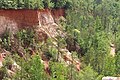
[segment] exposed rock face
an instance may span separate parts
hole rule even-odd
[[[37,10],[30,10],[24,9],[20,10],[16,10],[12,9],[14,10],[8,9],[4,10],[0,10],[0,16],[2,16],[6,18],[8,19],[6,20],[10,20],[11,22],[11,20],[16,23],[18,24],[16,25],[20,28],[23,28],[29,26],[30,26],[30,27],[34,25],[38,25],[38,19],[37,14]]]
[[[53,18],[50,12],[48,10],[47,14],[46,12],[38,12],[39,26],[40,31],[44,31],[44,33],[45,33],[50,37],[55,37],[57,35],[57,31],[58,25],[55,23]]]
[[[53,36],[57,35],[57,30],[56,32],[57,26],[58,25],[54,22],[53,15],[55,19],[56,18],[60,18],[59,17],[64,15],[64,10],[51,10],[53,11],[47,9],[43,10],[0,10],[0,34],[1,34],[5,31],[6,27],[11,29],[12,32],[16,32],[17,30],[17,26],[19,30],[21,28],[26,28],[26,27],[28,28],[33,26],[37,26],[40,28],[36,31],[43,32],[42,36],[43,34],[43,37],[45,33],[46,34],[50,37],[55,37]]]
[[[16,22],[13,21],[8,18],[1,16],[0,17],[0,35],[4,33],[6,30],[7,29],[9,29],[11,33],[12,32],[14,34],[18,31],[18,27],[16,26],[18,26]]]
[[[110,44],[111,49],[110,50],[110,56],[111,54],[114,58],[115,54],[115,45],[114,44]]]
[[[66,48],[64,49],[60,49],[61,54],[62,53],[61,57],[62,56],[64,60],[67,64],[71,64],[72,63],[75,67],[77,71],[80,71],[80,62],[77,60],[72,58],[72,53],[70,53]]]

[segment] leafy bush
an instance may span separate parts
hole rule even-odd
[[[85,66],[87,67],[83,68],[83,70],[79,73],[78,78],[80,80],[89,80],[87,79],[92,80],[101,80],[103,76],[104,75],[98,75],[98,73],[93,70],[90,66]]]
[[[6,68],[2,67],[0,69],[0,79],[3,80],[6,76],[6,72],[7,74]]]
[[[42,64],[39,56],[37,55],[34,56],[27,61],[21,60],[21,65],[20,63],[21,69],[21,71],[17,73],[15,77],[12,79],[17,80],[15,79],[20,80],[22,80],[20,79],[25,80],[47,80],[48,77],[47,76],[44,71],[43,64]]]
[[[54,3],[52,2],[50,1],[52,0],[45,0],[43,1],[44,7],[45,8],[53,8],[54,7]]]
[[[1,47],[6,49],[7,50],[11,50],[10,46],[11,48],[11,34],[9,29],[6,29],[6,30],[3,34],[1,38],[1,42],[0,43],[1,43]]]
[[[12,34],[9,29],[5,29],[7,30],[2,34],[0,41],[0,43],[1,47],[11,52],[16,52],[19,46],[22,46],[24,48],[29,48],[27,47],[36,48],[37,36],[36,38],[35,33],[33,29],[26,29],[28,30],[24,29],[20,31],[15,34]]]
[[[45,8],[61,8],[68,9],[72,8],[72,1],[70,0],[45,0],[43,1],[44,7]]]
[[[5,9],[9,8],[10,9],[14,9],[12,8],[16,9],[17,7],[16,2],[13,0],[1,0],[0,3],[0,8]]]
[[[50,66],[52,73],[52,79],[50,80],[59,80],[57,79],[62,80],[66,80],[67,79],[67,75],[70,75],[68,74],[67,73],[67,68],[68,67],[64,66],[64,64],[56,62],[52,62],[51,61]]]
[[[44,7],[43,2],[42,1],[44,0],[1,0],[0,3],[0,8],[5,9],[43,9]]]
[[[119,76],[120,74],[120,63],[119,65],[120,61],[120,51],[116,54],[115,59],[115,63],[116,67],[115,70],[116,70],[115,73],[116,71],[116,76]]]
[[[35,34],[34,30],[30,29],[24,29],[20,31],[16,34],[16,37],[19,41],[21,45],[21,46],[26,47],[33,46],[33,45],[35,42]]]
[[[115,69],[116,71],[115,58],[111,56],[107,56],[104,63],[104,68],[102,74],[104,74],[106,76],[116,76],[116,72]]]

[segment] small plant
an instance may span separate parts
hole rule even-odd
[[[31,47],[35,45],[33,45],[35,42],[35,34],[33,29],[30,29],[26,30],[28,29],[24,29],[20,31],[16,34],[17,39],[19,40],[19,44],[22,46],[28,48],[26,47]]]
[[[22,63],[20,66],[22,67],[21,71],[17,72],[16,76],[12,79],[16,80],[22,80],[20,79],[25,80],[49,80],[46,78],[48,78],[44,71],[44,69],[43,64],[42,64],[39,56],[37,55],[34,56],[27,61],[22,60],[21,59]]]
[[[0,69],[0,80],[3,80],[6,76],[6,72],[7,74],[6,68],[2,67]]]
[[[11,48],[11,35],[10,30],[6,28],[6,30],[3,34],[1,38],[1,47],[7,49],[5,50],[10,50]]]
[[[52,75],[51,80],[66,80],[67,78],[67,74],[68,76],[67,71],[68,69],[67,68],[64,64],[56,62],[50,62],[50,66],[52,73]]]
[[[54,7],[54,3],[52,2],[50,1],[52,0],[45,0],[43,1],[44,7],[45,8],[53,8]]]
[[[98,73],[93,70],[92,67],[88,66],[87,65],[84,69],[83,67],[83,71],[82,69],[81,71],[78,76],[77,76],[79,80],[89,80],[87,79],[92,80],[101,80],[103,76],[104,75],[98,75]]]
[[[57,0],[51,0],[54,4],[54,8],[63,8],[68,9],[72,7],[72,1],[70,0],[61,0],[55,1]]]

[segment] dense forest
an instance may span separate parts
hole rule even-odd
[[[51,8],[51,9],[54,8],[54,9],[57,8],[66,8],[66,9],[71,7],[72,5],[72,0],[1,0],[0,3],[0,8],[3,9],[38,9]]]
[[[0,69],[0,80],[102,80],[102,77],[107,76],[115,76],[120,77],[120,0],[0,0],[0,8],[3,9],[43,9],[47,8],[52,9],[58,9],[60,8],[65,9],[65,16],[61,17],[56,23],[59,27],[58,29],[64,33],[52,38],[54,37],[47,38],[47,39],[43,41],[39,41],[39,39],[34,29],[28,28],[30,29],[23,29],[19,31],[16,34],[12,35],[8,28],[1,36],[0,39],[0,51],[3,56],[2,52],[9,54],[10,55],[5,55],[5,60],[4,60],[2,65],[3,65]],[[68,58],[65,56],[65,51],[62,50],[66,49],[71,55],[71,59],[67,60],[70,62],[69,64],[64,61]],[[13,68],[13,72],[9,73],[8,74],[8,69],[11,69],[14,62],[15,61],[19,66],[19,68]],[[113,48],[115,49],[115,53],[111,54],[110,55],[112,47]],[[61,59],[61,54],[62,56],[64,60]],[[45,68],[46,65],[50,67]],[[40,62],[42,58],[43,62]],[[0,58],[1,60],[1,55]]]

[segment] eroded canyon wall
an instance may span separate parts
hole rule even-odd
[[[57,25],[53,23],[55,23],[54,20],[55,18],[59,18],[60,16],[64,16],[65,12],[64,13],[64,9],[52,10],[48,9],[40,10],[28,10],[24,9],[26,10],[0,10],[0,34],[1,34],[5,31],[6,27],[10,28],[13,32],[18,30],[16,29],[19,28],[17,29],[21,28],[30,27],[36,26],[40,25],[38,26],[44,26],[47,30],[47,27],[50,31],[52,29],[49,27],[53,27]],[[54,32],[53,30],[52,32]]]

